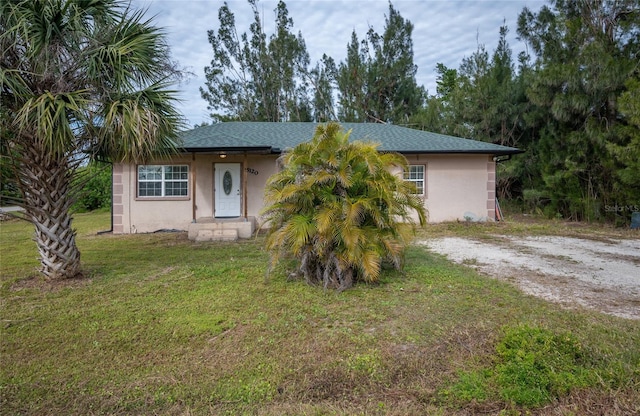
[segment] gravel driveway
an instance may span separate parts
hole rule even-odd
[[[569,308],[579,306],[593,309],[609,314],[630,319],[640,319],[640,240],[618,240],[608,239],[600,241],[568,237],[549,236],[527,237],[509,237],[496,235],[486,239],[471,239],[456,237],[445,237],[420,242],[433,251],[444,255],[454,262],[465,264],[486,275],[512,282],[525,292],[551,301],[560,303]]]

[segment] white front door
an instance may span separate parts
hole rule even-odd
[[[241,216],[241,172],[240,163],[216,163],[214,167],[215,172],[214,177],[215,190],[214,194],[215,204],[215,217],[237,217]]]

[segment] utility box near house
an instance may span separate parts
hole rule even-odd
[[[633,212],[631,216],[631,229],[640,229],[640,212],[636,211],[638,212]]]

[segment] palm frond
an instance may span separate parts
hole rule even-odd
[[[315,216],[315,219],[317,223],[318,232],[323,235],[327,235],[329,231],[335,227],[336,222],[340,216],[341,212],[341,207],[338,203],[334,201],[333,203],[325,204],[319,208]]]
[[[178,145],[178,138],[177,133],[183,125],[183,118],[175,109],[172,104],[175,98],[176,91],[165,90],[166,83],[157,83],[145,89],[131,94],[123,94],[106,104],[99,120],[96,131],[99,139],[98,149],[118,161],[138,162],[148,160],[153,157],[164,156],[173,153]]]
[[[344,215],[346,223],[352,224],[357,226],[361,225],[365,217],[366,201],[359,200],[351,201],[349,197],[344,201],[343,208]]]
[[[339,233],[336,234],[336,239],[341,241],[347,251],[357,250],[362,244],[366,243],[366,236],[364,230],[360,227],[345,221],[344,221],[338,226]]]
[[[167,68],[166,64],[169,60],[168,48],[163,39],[163,32],[152,25],[150,21],[143,21],[144,11],[137,11],[128,15],[123,15],[120,20],[110,25],[101,26],[100,31],[96,35],[96,49],[86,49],[87,68],[88,76],[97,77],[105,83],[106,88],[115,88],[125,91],[148,85],[167,76]]]
[[[381,260],[391,260],[396,267],[401,267],[404,247],[408,243],[413,226],[398,223],[399,220],[411,220],[410,210],[417,209],[419,218],[423,219],[424,209],[421,200],[413,195],[402,179],[391,171],[407,166],[406,159],[398,154],[380,154],[376,143],[349,142],[349,132],[343,132],[336,122],[318,126],[312,140],[295,148],[281,159],[284,163],[280,172],[269,179],[266,194],[267,206],[263,212],[273,226],[267,241],[267,249],[273,252],[272,259],[288,251],[302,263],[299,270],[308,281],[343,290],[357,279],[372,282],[379,279]]]
[[[283,232],[287,234],[286,240],[288,241],[287,245],[289,246],[291,251],[294,256],[298,256],[303,248],[308,245],[311,239],[316,234],[316,225],[309,216],[300,214],[296,215],[293,215],[283,228]]]
[[[36,142],[41,150],[55,157],[64,156],[73,151],[77,134],[77,125],[82,121],[81,110],[87,104],[86,91],[76,91],[67,93],[56,93],[46,92],[40,95],[28,99],[18,111],[14,120],[14,126],[21,137],[31,137],[35,146]]]
[[[361,271],[363,280],[369,283],[377,282],[379,278],[381,265],[381,258],[379,253],[374,249],[364,250],[360,259],[359,270]]]

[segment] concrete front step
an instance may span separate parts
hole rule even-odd
[[[233,241],[239,239],[247,239],[252,237],[254,231],[255,223],[254,218],[233,220],[224,219],[220,220],[209,218],[202,218],[189,225],[188,234],[189,239],[195,241]]]
[[[205,229],[199,230],[195,238],[195,242],[212,241],[234,241],[238,239],[238,231],[235,229]]]

